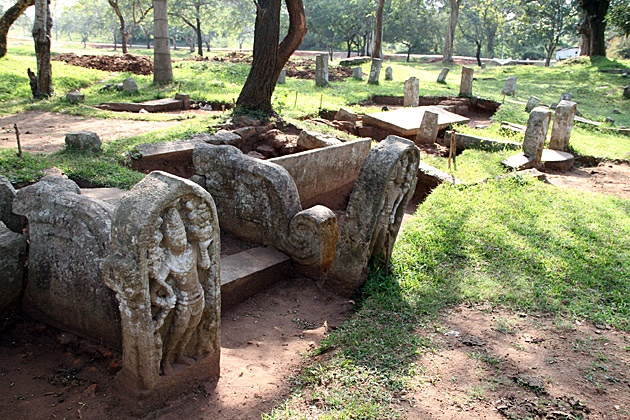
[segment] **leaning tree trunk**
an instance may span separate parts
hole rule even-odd
[[[379,0],[378,7],[376,13],[375,36],[374,44],[374,48],[372,58],[380,59],[382,54],[381,55],[382,45],[383,23],[383,12],[385,0]]]
[[[154,12],[154,83],[167,83],[173,80],[173,76],[170,49],[170,43],[168,27],[167,0],[153,0]]]
[[[459,12],[460,0],[450,0],[450,11],[449,24],[445,38],[443,57],[442,62],[446,64],[453,63],[453,47],[454,37],[456,29],[458,17]]]
[[[198,55],[203,58],[203,40],[201,28],[201,22],[199,16],[197,16],[196,19],[196,25],[195,29],[197,40],[198,51]]]
[[[52,76],[50,54],[51,47],[52,17],[50,11],[50,0],[35,0],[35,14],[33,30],[33,36],[35,44],[35,49],[37,61],[37,91],[33,92],[35,98],[44,98],[52,95]]]
[[[579,4],[584,12],[586,19],[586,34],[589,39],[589,56],[606,56],[606,45],[605,34],[606,22],[605,18],[607,14],[610,3],[610,0],[580,0]]]
[[[6,11],[0,19],[0,58],[6,55],[7,51],[7,35],[9,30],[11,26],[27,8],[35,3],[35,0],[19,0],[10,8]]]
[[[482,44],[481,46],[481,41],[475,41],[477,47],[476,52],[476,57],[477,63],[479,67],[482,67],[481,54],[481,50]]]
[[[289,58],[302,42],[307,31],[304,8],[302,0],[285,0],[290,20],[288,33],[282,42],[278,45],[279,37],[281,0],[259,0],[257,4],[257,13],[255,25],[253,56],[252,66],[249,75],[236,103],[239,110],[243,111],[254,110],[261,111],[268,115],[273,113],[271,98],[279,75]]]

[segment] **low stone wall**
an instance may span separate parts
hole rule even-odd
[[[456,133],[457,149],[465,149],[471,147],[494,151],[505,150],[503,149],[518,150],[523,146],[520,143],[507,141],[497,140],[489,138],[460,133]],[[440,139],[440,143],[449,147],[452,131],[446,131],[444,139]]]
[[[302,207],[306,208],[319,204],[334,209],[345,208],[348,197],[353,187],[365,158],[369,155],[371,146],[371,139],[361,139],[355,141],[271,159],[269,161],[286,169],[293,179],[297,187]]]

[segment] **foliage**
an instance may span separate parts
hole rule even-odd
[[[419,53],[436,50],[441,43],[441,29],[436,6],[424,0],[393,0],[391,6],[391,10],[385,21],[384,40],[388,42],[400,43],[406,47],[407,57],[408,62],[410,53]]]
[[[613,0],[608,13],[607,20],[612,26],[623,34],[627,37],[630,36],[630,1],[626,0]]]

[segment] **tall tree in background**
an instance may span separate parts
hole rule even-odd
[[[0,58],[6,55],[7,51],[7,35],[9,30],[11,26],[22,14],[28,7],[34,5],[35,0],[19,0],[4,13],[0,19]]]
[[[31,89],[35,98],[44,98],[52,95],[51,47],[51,35],[53,23],[50,11],[50,0],[35,0],[35,15],[32,35],[33,33],[37,63],[37,75],[33,74],[28,68],[29,77],[31,80]]]
[[[170,50],[170,43],[168,25],[167,0],[153,0],[154,18],[154,83],[169,83],[173,78]]]
[[[545,51],[545,66],[549,66],[554,53],[562,37],[569,34],[574,27],[571,23],[575,17],[576,13],[571,0],[525,0],[524,5],[524,13],[521,19],[527,28],[525,38],[529,40],[533,44],[540,42],[544,45]]]
[[[280,15],[282,0],[258,0],[255,27],[252,68],[237,101],[237,108],[243,111],[260,111],[269,115],[273,113],[271,98],[280,72],[293,53],[299,46],[303,40],[307,30],[304,7],[302,0],[285,0],[290,20],[288,33],[279,45]]]
[[[446,32],[444,46],[442,62],[446,64],[453,63],[453,45],[459,12],[459,10],[462,0],[449,0],[450,12],[449,21],[449,25]]]
[[[421,0],[393,0],[392,3],[391,11],[385,24],[384,38],[386,42],[401,43],[407,48],[407,57],[406,61],[409,62],[411,53],[426,53],[437,47],[441,42],[440,38],[441,34],[440,22],[436,8],[428,2]]]
[[[208,20],[206,15],[207,7],[215,4],[214,0],[181,0],[172,5],[172,10],[170,14],[180,19],[194,31],[196,35],[196,42],[199,56],[203,57],[203,37],[202,22]]]
[[[613,0],[610,6],[608,17],[608,22],[616,29],[626,36],[626,37],[630,36],[630,0]]]
[[[120,23],[120,31],[122,40],[121,44],[123,53],[128,53],[127,43],[130,35],[138,24],[139,24],[145,19],[152,8],[152,3],[149,7],[144,0],[108,0],[108,2],[113,9]]]
[[[610,4],[610,0],[578,0],[578,4],[584,13],[584,22],[580,28],[580,32],[583,36],[582,49],[582,55],[595,56],[606,56],[606,42],[605,38],[606,18]]]
[[[378,0],[378,5],[376,13],[375,36],[374,49],[373,53],[372,58],[381,59],[382,49],[383,23],[383,11],[385,3],[385,0]]]

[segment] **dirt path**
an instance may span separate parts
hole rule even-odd
[[[439,344],[440,348],[437,352],[426,354],[418,361],[426,370],[409,402],[410,406],[407,418],[440,420],[481,419],[626,419],[630,418],[630,337],[625,333],[609,329],[604,325],[594,325],[590,322],[563,323],[551,317],[538,317],[483,305],[460,305],[443,316],[440,329],[423,329],[418,333],[429,336]]]
[[[65,134],[69,132],[82,131],[92,131],[97,133],[104,142],[113,140],[123,137],[136,135],[177,125],[181,121],[152,121],[93,119],[64,114],[40,111],[31,111],[0,118],[0,149],[17,148],[13,125],[17,123],[21,133],[21,141],[23,149],[30,152],[49,153],[63,149]]]
[[[302,354],[316,347],[329,329],[339,325],[350,315],[351,305],[345,300],[319,291],[312,282],[299,277],[283,282],[222,314],[221,377],[215,387],[211,383],[159,410],[153,412],[146,418],[168,420],[192,419],[209,420],[249,420],[259,418],[261,413],[269,411],[291,391],[291,376],[297,373],[303,364]],[[38,323],[22,320],[16,326],[0,335],[0,418],[16,420],[73,419],[108,420],[130,418],[116,404],[111,395],[115,372],[120,363],[120,355]]]
[[[591,167],[583,167],[579,168],[575,167],[570,171],[566,173],[557,172],[553,171],[547,172],[547,180],[553,185],[565,188],[576,188],[585,191],[617,196],[626,199],[630,199],[630,164],[624,163],[601,162],[597,166]]]

